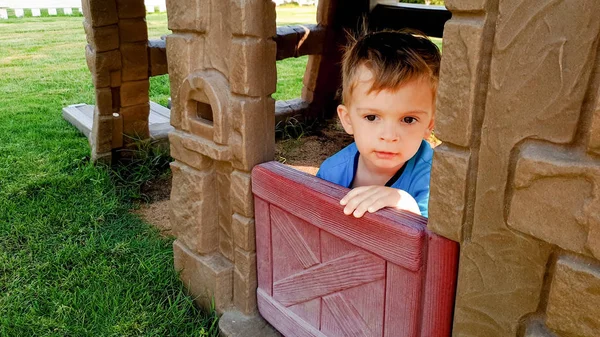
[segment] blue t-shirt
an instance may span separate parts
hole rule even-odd
[[[433,153],[431,146],[424,139],[417,152],[404,166],[402,175],[390,186],[405,191],[415,199],[420,209],[422,216],[428,217],[428,207],[430,183],[430,176]],[[350,188],[355,176],[358,151],[355,143],[352,143],[324,161],[321,165],[317,175],[320,178],[345,187]]]

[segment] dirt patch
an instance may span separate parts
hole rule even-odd
[[[138,209],[133,212],[138,214],[147,222],[151,224],[155,227],[165,236],[173,236],[172,229],[169,217],[169,201],[172,182],[171,176],[170,174],[157,179],[146,182],[142,187],[142,194],[146,197],[148,201],[140,204]]]
[[[280,140],[276,141],[275,160],[304,172],[315,175],[321,163],[327,158],[343,148],[354,140],[345,133],[338,121],[332,121],[323,124],[321,129],[315,131],[310,135],[297,138]],[[159,229],[163,235],[168,236],[172,235],[172,229],[169,218],[169,200],[171,188],[171,175],[146,183],[142,188],[142,193],[150,200],[146,203],[141,204],[134,212],[142,217],[147,222]]]
[[[169,200],[164,200],[155,202],[141,205],[139,209],[134,212],[138,214],[146,221],[151,224],[155,227],[160,231],[162,235],[167,236],[173,236],[169,215]]]
[[[320,165],[324,160],[337,152],[352,142],[353,140],[352,136],[346,134],[337,120],[328,122],[319,130],[315,131],[313,135],[301,137],[297,139],[288,139],[276,141],[275,160],[304,172],[315,175]]]
[[[169,200],[170,196],[171,186],[172,182],[171,175],[169,172],[169,174],[153,180],[148,181],[142,185],[141,189],[141,193],[145,196],[150,203],[159,202],[165,200]]]

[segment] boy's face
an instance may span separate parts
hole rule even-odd
[[[357,80],[348,105],[339,105],[337,111],[343,126],[346,132],[353,135],[362,159],[370,172],[381,174],[393,174],[415,155],[419,148],[423,139],[429,136],[433,128],[434,122],[433,117],[434,111],[433,92],[427,79],[415,79],[402,84],[396,91],[386,90],[369,92],[373,82],[373,74],[367,67],[361,66],[356,73]]]

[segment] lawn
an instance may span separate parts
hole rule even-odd
[[[213,313],[199,312],[185,294],[172,265],[172,238],[165,238],[130,211],[143,181],[165,173],[164,165],[168,157],[153,155],[134,171],[114,171],[93,165],[88,161],[89,147],[86,139],[60,117],[62,107],[76,103],[93,103],[93,89],[84,56],[85,37],[80,17],[43,17],[0,20],[0,336],[214,336],[216,318]],[[276,98],[285,99],[299,96],[306,57],[278,63],[281,83]],[[291,8],[283,8],[278,17],[280,24],[314,21],[314,8],[302,8],[302,14]],[[151,99],[164,105],[168,96],[168,76],[152,78]],[[168,34],[166,14],[151,14],[147,19],[151,38]]]

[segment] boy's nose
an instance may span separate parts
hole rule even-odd
[[[380,136],[380,140],[390,142],[395,142],[399,140],[399,134],[396,125],[390,125],[393,123],[389,123],[386,125],[384,125],[382,130],[381,131]]]

